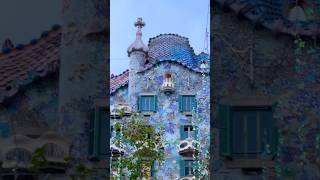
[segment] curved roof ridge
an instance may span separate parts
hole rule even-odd
[[[198,54],[196,55],[204,54],[209,56],[209,54],[202,51]]]
[[[210,72],[202,71],[198,68],[196,69],[189,66],[188,65],[187,63],[184,63],[172,60],[165,60],[161,61],[156,62],[158,63],[153,64],[138,72],[138,73],[142,73],[156,66],[157,66],[162,63],[165,62],[175,63],[180,65],[188,69],[197,73],[201,73],[210,74]]]
[[[40,38],[35,38],[31,39],[29,43],[25,44],[20,44],[22,43],[17,44],[14,48],[11,49],[6,52],[1,51],[0,53],[0,57],[2,56],[9,55],[14,51],[20,51],[25,50],[28,46],[28,48],[31,47],[36,44],[40,41],[47,39],[49,36],[51,34],[60,30],[61,30],[61,26],[57,24],[54,24],[50,30],[46,30],[41,33]]]
[[[170,33],[162,33],[154,37],[149,38],[148,45],[148,47],[152,40],[153,41],[155,39],[156,39],[162,36],[171,36],[169,35],[174,36],[187,40],[185,41],[190,41],[188,40],[190,39],[184,36],[178,35],[180,34]]]
[[[194,49],[191,45],[189,40],[190,39],[184,36],[178,35],[180,34],[170,33],[162,33],[154,37],[150,38],[149,37],[148,45],[146,46],[150,47],[151,43],[157,39],[162,37],[165,36],[172,36],[177,37],[184,40],[186,44],[190,48],[193,55],[195,55],[195,53]]]
[[[43,32],[40,38],[32,40],[28,45],[24,46],[25,45],[17,46],[14,50],[10,50],[9,52],[0,54],[0,104],[5,98],[14,96],[18,92],[21,87],[30,83],[37,77],[43,77],[53,72],[56,72],[59,67],[60,56],[61,34],[60,25],[54,25],[52,30]]]

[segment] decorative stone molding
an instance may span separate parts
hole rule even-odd
[[[133,113],[132,109],[129,104],[125,103],[117,103],[113,105],[111,105],[111,109],[110,113],[111,117],[114,116],[118,116],[120,115],[120,111],[123,109],[124,110],[123,115],[127,116],[131,115],[132,111]]]
[[[31,138],[27,136],[21,134],[17,134],[5,139],[0,139],[0,144],[4,146],[1,149],[1,157],[0,161],[2,161],[3,162],[2,167],[5,168],[10,168],[15,167],[17,162],[16,161],[8,160],[6,158],[7,154],[11,152],[16,149],[22,149],[28,152],[30,152],[30,155],[38,148],[51,144],[52,145],[58,149],[46,149],[46,152],[53,151],[59,151],[60,156],[53,156],[46,154],[46,157],[50,164],[51,163],[65,163],[64,158],[68,156],[69,156],[69,151],[70,143],[66,139],[55,132],[51,131],[50,131],[41,135],[40,137],[36,138]],[[28,164],[22,164],[21,167],[24,168],[28,166]]]
[[[166,73],[164,77],[164,80],[162,86],[162,90],[165,92],[172,92],[174,91],[175,87],[173,80],[172,74],[168,73]]]
[[[187,176],[180,178],[180,180],[195,180],[196,179],[195,176]]]
[[[110,148],[112,155],[112,157],[118,157],[123,155],[124,154],[124,150],[114,144],[111,144]]]
[[[180,141],[179,146],[179,154],[183,156],[188,156],[188,157],[198,153],[198,151],[195,147],[194,144],[194,140],[191,138],[187,138],[187,139]]]

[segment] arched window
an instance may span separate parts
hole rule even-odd
[[[6,155],[6,160],[13,161],[25,162],[29,162],[30,161],[32,156],[30,152],[22,148],[17,148],[10,150]]]
[[[52,143],[48,143],[44,145],[45,153],[46,156],[49,157],[62,157],[64,156],[64,152],[63,149],[56,144]]]
[[[162,85],[162,89],[166,92],[173,91],[174,87],[173,78],[171,73],[165,73],[164,76],[163,84]]]
[[[172,77],[170,73],[166,73],[165,75],[165,79],[172,79]]]

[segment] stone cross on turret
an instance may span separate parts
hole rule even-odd
[[[137,18],[137,21],[134,23],[135,27],[138,27],[138,31],[141,32],[141,29],[145,26],[145,22],[143,21],[141,17]]]
[[[127,51],[128,53],[129,58],[130,56],[130,54],[134,51],[141,51],[145,53],[149,52],[148,51],[148,47],[143,43],[142,38],[142,33],[141,29],[145,26],[145,21],[144,23],[141,17],[139,18],[137,18],[137,20],[134,24],[134,26],[138,28],[136,34],[136,39],[129,47]]]

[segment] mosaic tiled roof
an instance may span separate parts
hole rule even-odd
[[[316,17],[320,14],[320,4],[313,0],[300,0],[296,1],[288,0],[216,0],[214,1],[221,6],[225,11],[230,9],[237,13],[238,17],[245,17],[253,21],[256,27],[265,27],[271,30],[275,33],[278,34],[282,33],[287,34],[294,35],[298,34],[308,36],[320,36],[320,19]]]
[[[193,48],[190,45],[188,38],[184,37],[174,34],[162,34],[150,39],[148,45],[149,49],[148,56],[149,54],[150,64],[152,64],[156,63],[160,61],[165,61],[167,60],[176,61],[186,65],[190,68],[195,69],[199,67],[202,60],[206,60],[209,61],[209,57],[208,55],[204,53],[200,53],[199,55],[195,55]]]
[[[0,104],[6,97],[10,97],[17,93],[20,87],[29,83],[32,82],[35,77],[42,77],[46,75],[51,72],[57,71],[59,64],[59,55],[61,39],[61,31],[59,25],[54,25],[50,31],[43,32],[40,38],[31,40],[29,44],[22,45],[21,43],[14,48],[3,48],[2,52],[0,55]]]
[[[33,81],[34,77],[45,77],[48,73],[57,71],[59,67],[59,61],[60,57],[59,55],[61,39],[61,33],[60,26],[56,25],[51,29],[53,30],[43,32],[40,39],[34,39],[28,44],[24,45],[20,44],[15,47],[9,46],[4,46],[0,55],[0,104],[6,97],[10,97],[16,94],[21,86],[25,85]],[[145,70],[150,68],[164,61],[168,61],[175,62],[197,72],[203,72],[200,68],[200,64],[202,60],[210,61],[208,54],[202,53],[198,55],[195,54],[193,48],[190,46],[188,38],[183,37],[175,34],[162,34],[149,40],[149,48],[150,46],[149,56],[151,61]],[[128,85],[129,70],[125,70],[122,74],[116,76],[111,74],[110,83],[110,93],[114,92],[121,87]]]
[[[210,62],[209,55],[203,52],[197,55],[195,54],[193,49],[190,45],[188,38],[184,37],[174,34],[161,34],[153,38],[150,38],[148,45],[149,49],[148,53],[149,59],[149,63],[142,69],[138,72],[143,72],[158,65],[159,64],[165,61],[179,64],[189,69],[199,73],[208,73],[209,69],[205,70],[200,68],[201,62],[205,60],[205,61]],[[121,87],[126,86],[128,83],[129,70],[125,70],[122,74],[115,76],[111,74],[110,85],[110,92],[111,94]]]
[[[119,90],[119,88],[127,85],[129,81],[129,70],[127,70],[122,73],[118,75],[116,75],[116,76],[112,74],[110,80],[110,94],[114,93],[118,88]]]

